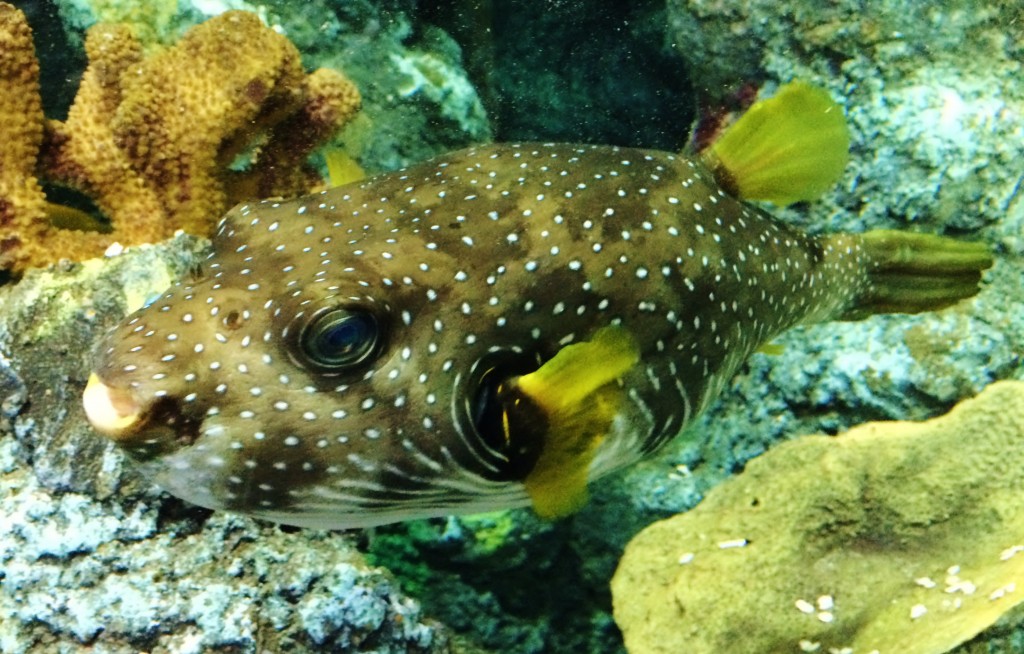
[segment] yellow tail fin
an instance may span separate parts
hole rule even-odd
[[[841,318],[846,319],[859,319],[877,313],[914,313],[940,309],[977,294],[983,271],[992,266],[994,257],[985,243],[967,242],[936,235],[890,230],[873,230],[860,235],[861,243],[868,262],[869,288]]]

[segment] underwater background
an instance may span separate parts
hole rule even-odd
[[[814,233],[889,228],[939,233],[989,243],[997,259],[978,297],[942,312],[800,327],[776,340],[782,351],[754,355],[712,409],[656,456],[592,487],[592,500],[579,514],[556,523],[543,522],[527,510],[429,520],[337,533],[293,529],[188,505],[153,488],[86,425],[80,403],[95,341],[141,299],[159,292],[200,262],[208,242],[186,234],[78,263],[61,262],[8,277],[0,288],[0,652],[626,652],[608,586],[628,542],[650,524],[696,507],[709,492],[777,444],[811,433],[836,435],[864,422],[934,419],[999,380],[1024,380],[1024,218],[1022,146],[1024,142],[1024,8],[1008,1],[778,3],[765,0],[510,1],[316,0],[310,2],[30,0],[15,3],[31,25],[39,67],[42,110],[49,119],[66,120],[87,64],[84,32],[97,23],[127,24],[150,52],[176,43],[189,28],[231,9],[250,11],[296,46],[306,70],[324,67],[340,71],[358,88],[362,105],[339,132],[313,149],[311,163],[326,173],[325,152],[339,153],[371,175],[470,144],[523,139],[605,143],[679,151],[693,139],[712,138],[719,124],[791,79],[812,80],[844,104],[853,137],[850,163],[840,184],[821,200],[772,210],[773,216]],[[952,553],[935,576],[948,598],[1008,607],[957,623],[954,646],[1002,616],[995,626],[954,649],[919,639],[917,651],[1024,652],[1013,579],[1024,570],[1008,572],[997,589],[968,593]],[[1024,539],[1024,523],[1003,504],[985,508],[1006,521],[966,523],[978,546],[1009,552]],[[928,612],[893,628],[942,632],[968,612],[937,601]],[[842,624],[844,597],[808,594],[814,629]],[[772,486],[777,497],[842,484],[845,467],[811,468],[812,485]],[[727,612],[751,599],[740,581],[725,578],[703,590]],[[953,440],[936,464],[952,479],[979,474]],[[0,91],[7,126],[23,121],[20,80],[9,76]],[[626,598],[672,605],[665,581],[629,587]],[[1009,464],[990,470],[1012,492],[1024,489],[1024,470]],[[737,630],[724,636],[733,651],[777,651]],[[90,214],[96,206],[52,187],[47,197]],[[701,651],[695,639],[674,641],[666,626],[663,641],[679,651]],[[897,547],[900,561],[943,555]],[[163,73],[188,85],[192,70],[170,67]],[[996,399],[1012,418],[1019,392]],[[805,652],[821,643],[794,633]],[[630,653],[662,651],[638,640]],[[0,45],[4,57],[18,53],[11,38]],[[227,165],[245,168],[244,150]],[[895,600],[879,593],[878,607]]]

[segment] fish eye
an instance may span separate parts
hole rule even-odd
[[[315,313],[299,334],[298,343],[307,361],[322,372],[345,372],[361,366],[373,360],[380,351],[383,339],[379,322],[373,313],[357,308],[331,307]]]

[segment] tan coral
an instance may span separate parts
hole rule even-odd
[[[294,188],[310,188],[320,183],[319,173],[306,164],[309,154],[320,144],[326,141],[336,132],[338,124],[347,122],[360,108],[361,99],[354,85],[340,73],[331,69],[318,69],[305,78],[304,83],[306,101],[300,110],[273,126],[270,131],[267,144],[260,149],[255,164],[247,171],[230,176],[228,191],[233,198],[289,196]]]
[[[263,25],[255,15],[238,11],[225,13],[191,29],[177,44],[148,57],[127,26],[100,25],[90,29],[85,43],[89,64],[66,121],[48,120],[41,146],[42,114],[38,107],[38,71],[25,18],[9,5],[0,2],[0,50],[5,54],[0,90],[5,139],[2,156],[19,162],[0,169],[0,200],[14,206],[0,226],[9,252],[0,265],[17,273],[64,258],[77,259],[99,255],[111,242],[130,244],[159,240],[179,229],[203,235],[231,204],[260,195],[297,195],[319,181],[304,161],[314,148],[328,139],[359,110],[359,93],[348,79],[335,71],[323,70],[305,76],[298,51],[286,38]],[[40,150],[37,170],[43,181],[76,189],[90,197],[114,225],[110,234],[69,232],[52,227],[44,215],[46,203],[32,174],[34,150]],[[256,160],[250,171],[235,174],[228,170],[236,155],[252,150]],[[34,201],[21,200],[12,189],[20,185],[35,189]]]
[[[43,138],[43,114],[39,92],[39,69],[34,54],[31,32],[21,13],[8,4],[0,4],[0,90],[0,175],[0,268],[22,267],[27,259],[26,247],[37,240],[39,228],[45,224],[45,196],[34,175],[36,155]]]
[[[751,462],[743,473],[713,489],[696,509],[649,526],[630,542],[612,582],[614,613],[630,654],[817,652],[940,654],[977,635],[1024,599],[1024,381],[1004,381],[990,385],[977,397],[960,403],[948,414],[926,422],[869,422],[836,437],[809,436],[784,443]]]
[[[142,61],[142,48],[126,27],[112,25],[100,25],[90,30],[86,40],[86,51],[90,64],[83,76],[76,98],[66,121],[48,121],[42,160],[42,172],[49,181],[79,190],[92,198],[104,214],[116,220],[114,234],[105,235],[89,234],[85,238],[96,241],[87,246],[93,250],[117,239],[127,244],[158,240],[165,234],[164,227],[168,214],[157,191],[140,173],[118,142],[110,126],[110,121],[122,106],[121,78]],[[57,230],[51,229],[53,238],[62,238]],[[64,236],[76,238],[84,235],[73,234]]]

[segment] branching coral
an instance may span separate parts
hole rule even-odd
[[[179,229],[203,235],[230,204],[257,196],[296,195],[319,183],[319,176],[304,162],[311,151],[333,135],[359,109],[360,97],[354,85],[338,72],[325,68],[305,76],[297,49],[285,38],[262,24],[255,15],[238,11],[225,13],[191,29],[177,44],[148,57],[127,26],[100,24],[90,29],[85,40],[89,64],[66,121],[44,120],[39,102],[38,68],[25,16],[5,2],[0,5],[0,194],[0,267],[17,273],[64,258],[79,259],[100,255],[113,241],[126,245],[163,239]],[[112,233],[72,232],[55,227],[39,181],[83,191],[112,222]],[[244,152],[254,160],[247,171],[231,172],[231,163]]]
[[[0,4],[0,221],[0,262],[19,260],[17,254],[25,242],[33,243],[41,236],[46,224],[45,196],[34,174],[37,153],[43,138],[43,114],[39,92],[39,70],[33,49],[32,34],[21,13],[8,4]]]

